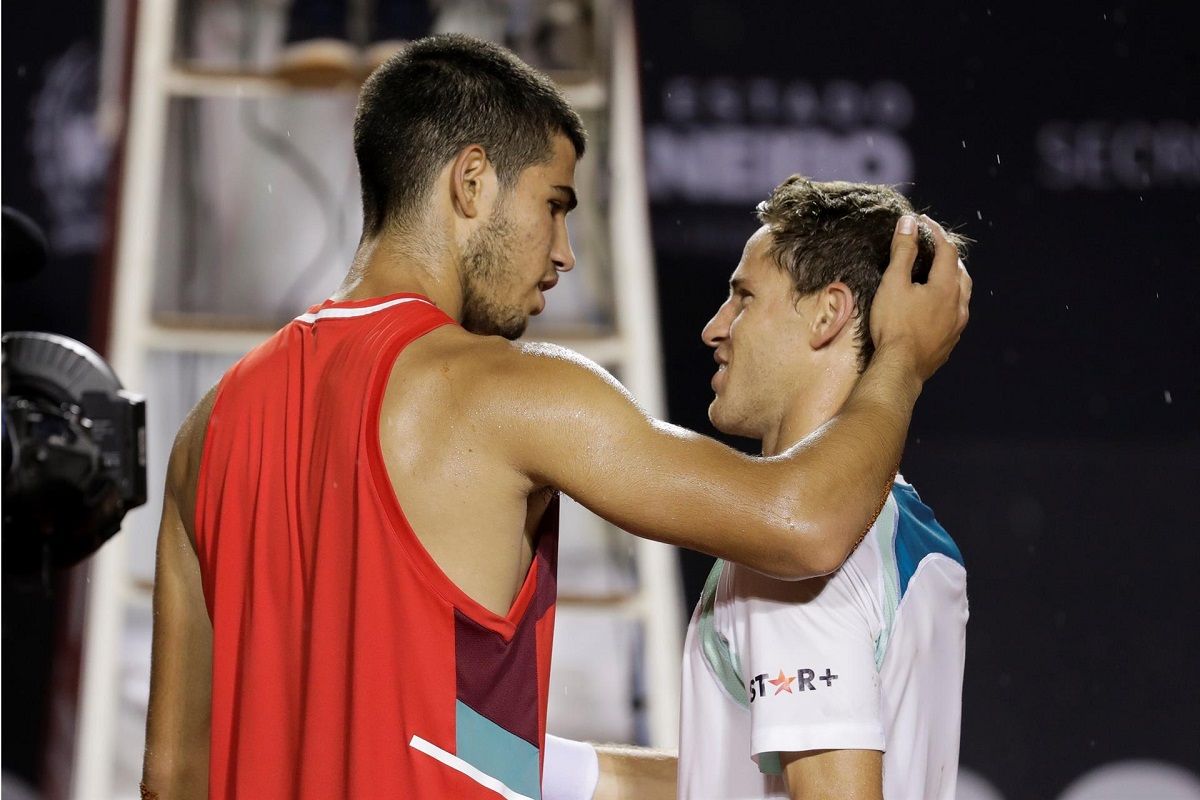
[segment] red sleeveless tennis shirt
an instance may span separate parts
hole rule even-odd
[[[237,363],[222,380],[207,428],[197,493],[195,531],[205,598],[213,626],[210,798],[538,798],[556,591],[557,501],[548,509],[528,574],[507,616],[497,616],[467,596],[444,575],[409,527],[386,472],[379,441],[379,409],[393,363],[407,343],[452,320],[421,296],[395,295],[366,301],[325,303],[296,319]]]

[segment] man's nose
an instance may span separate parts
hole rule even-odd
[[[705,326],[702,331],[702,339],[707,346],[715,348],[728,337],[728,325],[725,319],[725,311],[729,303],[725,303],[718,310]]]
[[[571,246],[569,236],[564,223],[561,233],[556,237],[556,241],[551,253],[551,259],[557,272],[569,272],[575,265],[575,255]]]

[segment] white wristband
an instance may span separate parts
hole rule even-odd
[[[599,766],[597,752],[592,745],[547,734],[545,740],[545,749],[542,779],[542,800],[592,800],[599,778]]]

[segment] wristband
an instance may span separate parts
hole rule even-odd
[[[592,800],[599,778],[599,766],[597,752],[592,745],[547,734],[545,738],[545,752],[542,779],[542,800]]]

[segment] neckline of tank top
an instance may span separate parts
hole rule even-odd
[[[375,298],[351,301],[326,301],[310,308],[307,312],[296,317],[295,321],[309,323],[314,323],[320,319],[361,317],[409,302],[422,302],[429,305],[435,305],[427,297],[417,294],[404,293]]]

